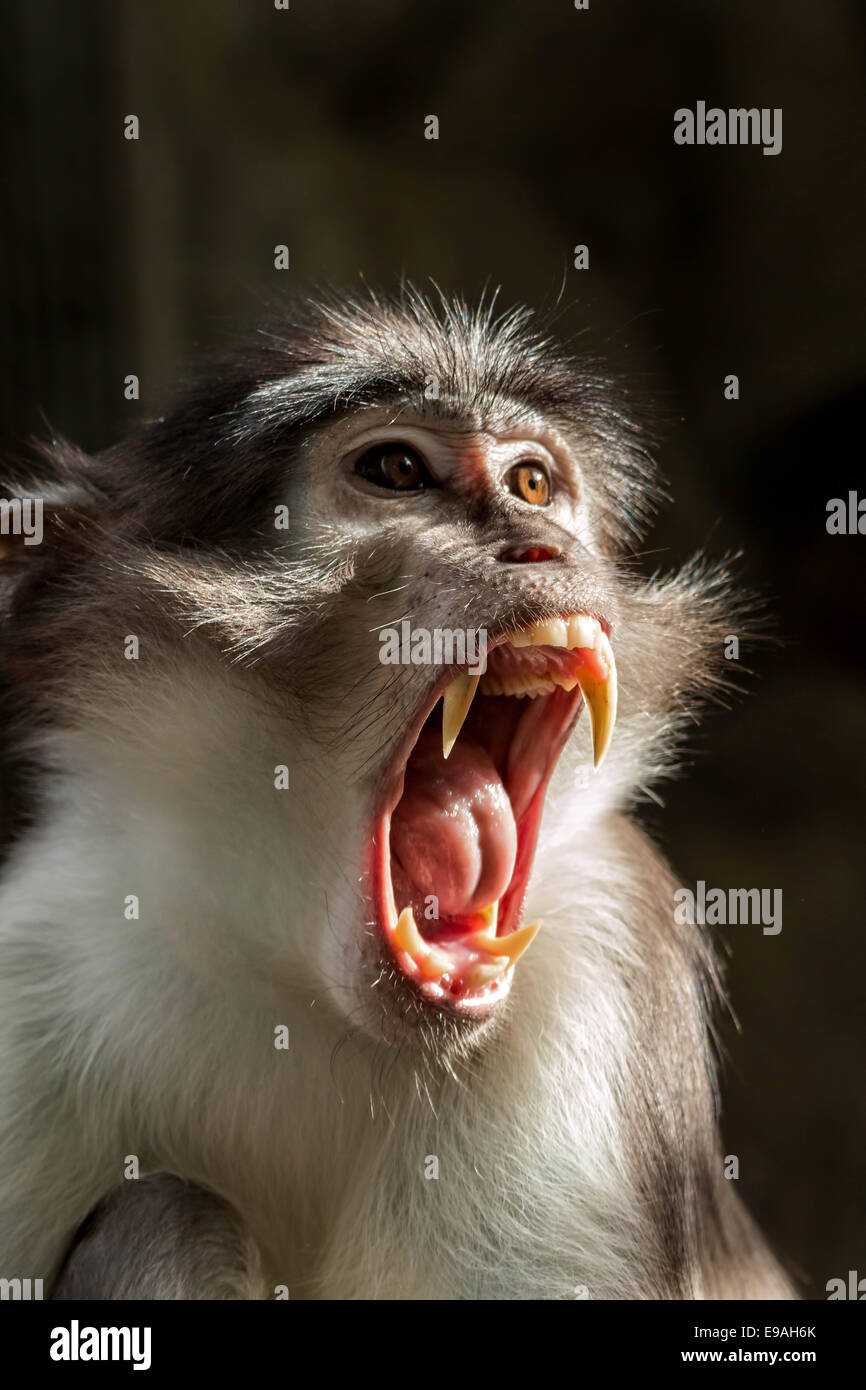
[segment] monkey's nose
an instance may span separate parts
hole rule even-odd
[[[528,545],[507,547],[498,557],[501,562],[508,563],[536,563],[548,561],[559,557],[561,553],[560,548],[550,545]]]

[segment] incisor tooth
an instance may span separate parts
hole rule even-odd
[[[570,649],[579,648],[592,648],[595,644],[597,635],[601,630],[598,623],[588,615],[580,614],[569,617],[569,645]]]
[[[529,946],[535,937],[541,925],[540,919],[504,936],[498,936],[485,932],[475,934],[472,939],[473,948],[480,947],[494,956],[506,956],[512,965],[516,962]]]
[[[462,672],[450,684],[443,695],[443,722],[442,726],[443,744],[443,757],[447,759],[456,741],[470,708],[481,676]]]
[[[559,618],[555,618],[535,624],[531,630],[531,641],[533,645],[567,646],[567,630],[565,622]]]
[[[596,650],[607,668],[607,677],[598,681],[587,668],[581,667],[577,673],[579,685],[590,714],[593,744],[594,766],[599,767],[610,743],[616,718],[617,700],[617,675],[611,644],[602,631],[596,642]]]

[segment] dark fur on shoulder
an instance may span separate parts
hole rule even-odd
[[[259,1252],[234,1209],[220,1197],[176,1175],[156,1172],[125,1183],[101,1202],[77,1232],[50,1294],[55,1301],[185,1300],[257,1299],[266,1297]]]

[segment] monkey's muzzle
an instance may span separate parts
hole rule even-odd
[[[515,963],[530,944],[541,923],[520,925],[547,787],[559,756],[585,705],[590,711],[596,769],[610,744],[616,713],[616,670],[606,622],[586,613],[543,621],[507,634],[489,648],[487,668],[482,676],[459,671],[441,693],[441,726],[438,694],[396,776],[395,789],[378,821],[374,847],[375,899],[387,946],[399,969],[430,1002],[458,1009],[487,1009],[508,995]]]

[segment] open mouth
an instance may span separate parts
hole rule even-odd
[[[582,612],[536,623],[509,633],[488,648],[486,669],[481,676],[460,670],[438,693],[410,748],[399,756],[373,837],[375,902],[386,945],[400,971],[428,1001],[459,1011],[487,1010],[508,995],[516,963],[538,932],[541,923],[521,924],[546,790],[556,762],[585,705],[589,707],[596,769],[609,746],[616,715],[617,679],[607,623]]]

